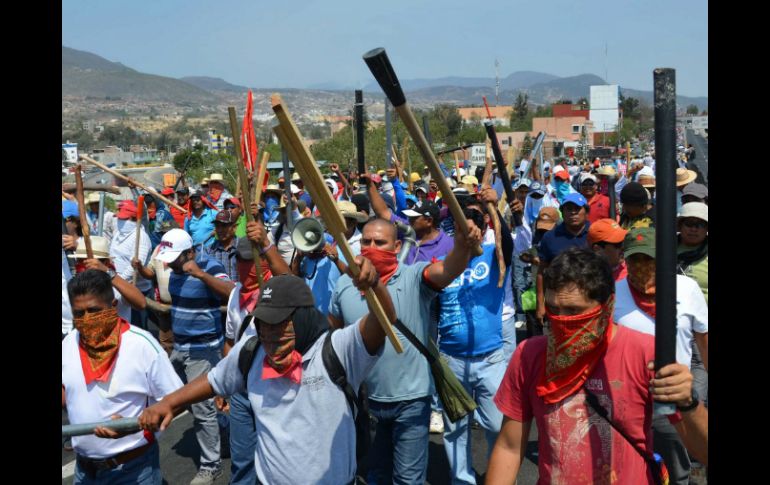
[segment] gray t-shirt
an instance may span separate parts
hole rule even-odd
[[[303,356],[301,385],[284,378],[263,380],[261,374],[265,353],[261,345],[248,376],[248,397],[254,412],[257,437],[257,447],[255,453],[255,468],[260,483],[282,485],[305,483],[338,485],[352,482],[356,469],[356,453],[355,426],[352,413],[342,390],[331,381],[322,361],[322,346],[327,334],[323,334]],[[366,349],[358,326],[352,326],[332,333],[332,345],[346,372],[348,381],[356,392],[366,375],[382,353],[382,349],[373,357]],[[244,391],[244,379],[238,367],[238,356],[243,345],[249,339],[242,339],[208,375],[208,380],[217,395],[229,396]]]
[[[381,402],[395,402],[416,399],[431,395],[433,391],[433,383],[429,364],[425,358],[397,329],[393,328],[404,349],[403,354],[398,354],[386,338],[384,354],[373,368],[366,381],[369,398]],[[398,318],[424,343],[428,341],[431,303],[438,293],[423,283],[422,273],[429,262],[420,262],[412,265],[400,265],[396,272],[388,282],[387,287],[392,299]],[[366,300],[347,275],[343,275],[338,281],[331,299],[329,314],[342,321],[346,327],[354,323],[368,312]]]

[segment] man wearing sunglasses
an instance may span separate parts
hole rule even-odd
[[[584,173],[580,175],[580,192],[585,198],[590,206],[590,210],[588,214],[588,220],[592,224],[600,219],[610,218],[610,201],[608,196],[601,194],[597,192],[597,179],[595,175],[588,173]]]

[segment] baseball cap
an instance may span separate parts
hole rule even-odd
[[[517,189],[520,187],[525,187],[529,188],[530,187],[532,183],[530,179],[523,177],[518,179],[513,182],[513,189]]]
[[[580,207],[586,207],[589,205],[587,201],[583,195],[578,193],[569,193],[564,199],[560,206],[562,207],[568,203],[572,203]]]
[[[542,229],[549,230],[553,229],[560,220],[560,216],[558,210],[553,207],[543,207],[540,211],[536,220],[535,225],[535,229]]]
[[[232,214],[229,210],[223,210],[218,212],[215,218],[214,223],[232,224],[232,223],[236,222]]]
[[[427,194],[428,193],[428,189],[423,185],[419,185],[414,188],[415,192],[420,191],[422,191]]]
[[[228,204],[228,203],[238,207],[241,207],[241,203],[239,199],[236,197],[232,197],[230,198],[225,200],[224,204]]]
[[[679,213],[678,218],[697,218],[702,220],[708,223],[708,207],[706,204],[699,202],[689,202],[682,205]]]
[[[188,233],[181,229],[173,229],[164,234],[159,245],[160,249],[156,257],[160,261],[166,263],[170,263],[176,260],[180,254],[184,251],[192,248],[193,244],[192,238]]]
[[[413,183],[418,181],[421,179],[420,175],[416,172],[412,172],[410,175],[410,181]]]
[[[137,208],[135,202],[132,200],[125,200],[120,202],[118,206],[118,211],[117,215],[118,219],[124,220],[132,218],[137,216]]]
[[[620,195],[620,199],[623,204],[630,204],[635,205],[646,204],[650,201],[646,191],[642,185],[636,182],[629,182],[622,188]]]
[[[174,189],[170,187],[166,187],[161,191],[161,195],[167,196],[175,194],[174,193]]]
[[[690,195],[696,197],[700,199],[704,199],[708,197],[708,189],[705,185],[697,183],[691,183],[684,187],[681,195]]]
[[[653,258],[655,258],[655,229],[650,227],[649,227],[631,229],[626,235],[624,241],[624,252],[625,258],[634,254],[644,254]]]
[[[176,193],[181,194],[189,194],[190,192],[188,188],[186,187],[179,187],[178,189],[177,187]]]
[[[556,165],[553,170],[553,173],[552,171],[554,177],[565,181],[569,179],[569,175],[568,171],[564,169],[561,165]]]
[[[440,216],[440,210],[434,202],[429,200],[425,200],[420,207],[416,207],[412,209],[408,209],[403,211],[402,213],[409,218],[422,216],[427,217],[431,217],[434,221],[438,221]]]
[[[203,178],[200,183],[201,186],[207,186],[209,182],[209,178]]]
[[[297,194],[302,191],[301,190],[298,186],[292,183],[290,186],[291,193],[296,195]]]
[[[539,181],[535,181],[529,186],[529,190],[528,194],[536,193],[541,195],[545,195],[545,190],[542,185]]]
[[[252,314],[256,320],[269,324],[278,324],[287,320],[298,307],[311,307],[315,304],[312,292],[304,280],[296,276],[287,274],[273,277],[266,281],[264,287],[260,293],[259,301]]]
[[[607,218],[603,218],[592,223],[589,228],[587,236],[587,240],[590,245],[599,242],[608,242],[613,244],[622,243],[628,231],[622,228],[615,220]]]
[[[66,200],[62,202],[62,217],[66,219],[68,217],[79,217],[78,204],[73,201]]]
[[[580,176],[580,184],[581,184],[588,180],[592,180],[595,183],[597,183],[597,179],[595,175],[588,173],[581,173]]]
[[[463,184],[470,185],[478,185],[479,183],[478,178],[472,175],[466,175],[461,179],[461,183]]]

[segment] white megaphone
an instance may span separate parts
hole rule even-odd
[[[308,253],[318,251],[325,245],[324,230],[320,222],[313,217],[307,217],[296,222],[291,232],[291,239],[294,247],[303,252]]]

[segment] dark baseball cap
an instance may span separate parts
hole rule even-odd
[[[627,233],[624,239],[624,256],[628,257],[634,254],[644,254],[655,259],[656,255],[655,246],[656,248],[655,233],[655,229],[650,227],[632,229]]]
[[[177,187],[176,193],[181,194],[189,194],[190,190],[186,187],[179,187],[178,189]]]
[[[287,274],[272,277],[266,282],[260,294],[259,302],[252,314],[256,320],[269,324],[278,324],[287,320],[298,307],[313,307],[315,304],[312,292],[304,280],[296,276]]]
[[[628,182],[623,188],[620,193],[620,199],[623,204],[630,204],[634,205],[647,204],[649,200],[647,192],[643,186],[636,182]]]
[[[411,209],[404,210],[402,213],[409,218],[422,216],[427,217],[431,217],[434,221],[438,221],[440,216],[440,210],[438,206],[434,202],[429,200],[425,200],[419,207],[416,206]]]
[[[236,221],[232,214],[229,210],[223,210],[218,212],[215,218],[214,223],[231,224],[235,223]]]

